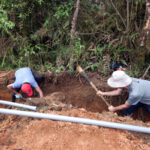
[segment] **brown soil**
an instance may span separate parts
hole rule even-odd
[[[111,150],[150,150],[150,134],[138,133],[124,130],[120,130],[89,125],[79,124],[74,123],[32,118],[19,116],[11,115],[0,114],[0,150]],[[38,98],[27,99],[27,103],[22,100],[16,102],[20,103],[33,104],[39,106],[39,112],[45,113],[56,114],[85,118],[129,124],[140,126],[145,126],[150,127],[150,119],[149,115],[146,111],[141,109],[135,112],[133,118],[129,117],[121,117],[121,111],[117,114],[108,112],[107,105],[103,102],[101,98],[96,95],[95,92],[87,82],[83,78],[78,75],[72,75],[68,73],[63,73],[56,77],[52,78],[48,76],[47,77],[43,85],[41,86],[44,92],[45,97],[44,98],[45,101],[41,101],[40,100],[38,104]],[[13,72],[6,75],[5,72],[0,72],[0,100],[11,100],[11,93],[7,90],[6,85],[9,83],[13,82]],[[110,90],[106,83],[102,81],[102,77],[95,73],[87,74],[92,80],[95,85],[99,88],[103,90]],[[118,105],[124,102],[126,98],[126,92],[122,97],[105,97],[111,105]],[[2,108],[7,106],[1,106]],[[5,76],[1,76],[4,74]]]

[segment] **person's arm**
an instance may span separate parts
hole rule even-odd
[[[99,90],[97,93],[97,95],[110,96],[116,96],[121,94],[122,90],[123,89],[118,88],[118,89],[112,91],[104,92],[103,92]]]
[[[38,86],[35,88],[38,93],[39,93],[41,99],[43,97],[43,93],[40,87]]]
[[[7,84],[7,88],[14,94],[15,94],[16,98],[22,98],[22,95],[13,88],[13,83],[8,85]]]
[[[16,91],[13,87],[13,84],[9,84],[8,86],[7,84],[7,88],[13,93],[17,94],[18,95],[22,95],[20,93]]]
[[[130,107],[132,105],[130,104],[126,101],[124,104],[114,107],[115,106],[110,106],[108,107],[109,111],[114,112],[120,110],[126,109]]]

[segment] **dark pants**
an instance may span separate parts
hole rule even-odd
[[[44,79],[44,78],[35,71],[33,70],[31,70],[33,75],[35,79],[39,86],[41,84]]]
[[[15,94],[14,92],[12,95],[11,101],[14,102],[15,102],[16,99]],[[20,90],[20,88],[15,89],[18,93]]]
[[[139,108],[141,107],[145,107],[148,111],[150,114],[150,105],[144,104],[139,102],[138,104],[134,105],[131,106],[123,111],[123,116],[128,116],[132,115],[133,111],[134,111]]]
[[[43,77],[39,75],[36,71],[32,70],[31,70],[33,75],[35,79],[39,86],[41,84],[44,79]],[[14,92],[12,95],[11,101],[14,102],[15,102],[16,99],[15,94]],[[16,92],[19,92],[21,88],[18,88],[14,90],[18,91]]]

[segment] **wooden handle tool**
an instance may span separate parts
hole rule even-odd
[[[77,68],[77,70],[88,82],[97,93],[98,91],[98,89],[97,88],[89,78],[84,71],[79,65]],[[111,106],[110,105],[105,99],[102,95],[99,95],[103,101],[104,101],[107,106]]]

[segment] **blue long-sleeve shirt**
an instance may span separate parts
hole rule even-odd
[[[14,90],[16,88],[21,88],[22,84],[25,83],[29,83],[32,87],[36,88],[38,85],[34,77],[30,68],[28,67],[23,67],[25,68],[21,68],[15,72],[15,83],[14,81],[13,86]]]

